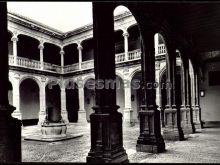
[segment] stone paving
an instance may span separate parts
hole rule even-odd
[[[139,134],[139,126],[135,125],[134,127],[127,127],[123,129],[124,146],[128,155],[130,163],[220,163],[220,128],[209,128],[203,129],[201,133],[190,134],[187,140],[181,141],[165,141],[166,145],[166,152],[158,154],[145,153],[141,152],[136,152],[136,141]],[[25,162],[86,162],[86,157],[89,151],[90,147],[90,124],[73,123],[68,125],[67,133],[72,134],[79,133],[83,133],[83,136],[73,139],[64,141],[54,142],[49,142],[27,141],[22,138],[22,161]],[[38,134],[40,133],[40,128],[37,126],[30,126],[26,127],[23,127],[22,132],[23,136]]]

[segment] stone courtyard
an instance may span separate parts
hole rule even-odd
[[[165,141],[166,145],[166,152],[158,154],[146,153],[140,152],[136,153],[136,141],[139,134],[139,125],[137,124],[132,127],[123,127],[123,138],[124,146],[128,155],[130,163],[220,163],[220,128],[206,128],[201,130],[203,131],[194,134],[190,134],[187,138],[187,140],[181,141]],[[90,147],[90,124],[86,123],[82,125],[82,123],[72,123],[68,125],[67,134],[83,134],[83,136],[68,140],[64,141],[50,142],[28,141],[23,139],[26,136],[40,134],[40,127],[36,126],[27,126],[22,128],[22,161],[25,162],[86,162],[86,157],[88,154]]]

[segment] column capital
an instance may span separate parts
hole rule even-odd
[[[44,50],[44,46],[43,43],[40,43],[38,47],[38,49],[42,50],[43,48]]]
[[[65,53],[63,49],[60,51],[60,55],[64,55]]]
[[[129,33],[126,31],[123,32],[123,37],[129,37]]]
[[[16,42],[18,41],[18,37],[14,35],[11,39],[11,41]]]
[[[81,44],[79,42],[77,48],[78,50],[82,50],[83,48]]]

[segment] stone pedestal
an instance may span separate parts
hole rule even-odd
[[[197,131],[201,131],[202,127],[201,128],[201,123],[199,115],[200,115],[200,109],[201,111],[200,107],[196,106],[194,106],[193,108],[192,106],[193,116],[193,120],[194,126],[196,130]]]
[[[181,119],[181,123],[182,129],[185,135],[193,133],[193,130],[190,119],[190,108],[185,107],[181,107],[180,110]]]
[[[78,113],[78,122],[81,123],[88,123],[86,117],[86,111],[84,110],[79,110]]]
[[[104,113],[106,114],[96,114],[94,113],[90,115],[91,127],[91,141],[92,143],[90,152],[88,154],[87,159],[87,163],[114,163],[119,162],[128,163],[128,157],[123,147],[122,126],[122,114],[118,112],[116,112],[112,114]]]
[[[157,110],[152,110],[144,111],[146,110],[142,110],[139,112],[140,116],[140,123],[143,123],[141,124],[140,125],[140,136],[139,136],[137,141],[136,150],[139,152],[145,152],[156,153],[160,153],[165,151],[165,144],[162,136],[161,135],[161,130],[157,128],[161,128],[159,127],[161,126],[157,125],[161,123],[157,121],[160,121],[160,112]],[[150,128],[154,129],[154,131],[150,130],[148,129]]]
[[[184,140],[184,136],[182,128],[181,128],[177,122],[178,122],[177,117],[178,113],[177,115],[177,109],[168,108],[166,109],[165,110],[165,116],[166,122],[165,127],[163,133],[163,135],[164,139],[169,140]]]
[[[61,138],[66,136],[66,133],[67,127],[61,116],[58,111],[54,110],[53,107],[48,107],[46,111],[46,117],[44,121],[41,126],[41,128],[42,138],[46,139]]]
[[[2,163],[5,162],[21,162],[21,121],[12,117],[11,116],[12,111],[15,109],[13,106],[2,106],[0,105],[0,149],[0,160]]]
[[[133,118],[133,110],[130,108],[126,108],[125,110],[124,108],[123,121],[123,125],[126,126],[131,127],[135,125],[135,122]]]

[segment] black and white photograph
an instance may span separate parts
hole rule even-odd
[[[63,1],[0,1],[0,163],[47,163],[83,163],[216,163],[220,163],[220,1],[211,2],[207,1]]]

